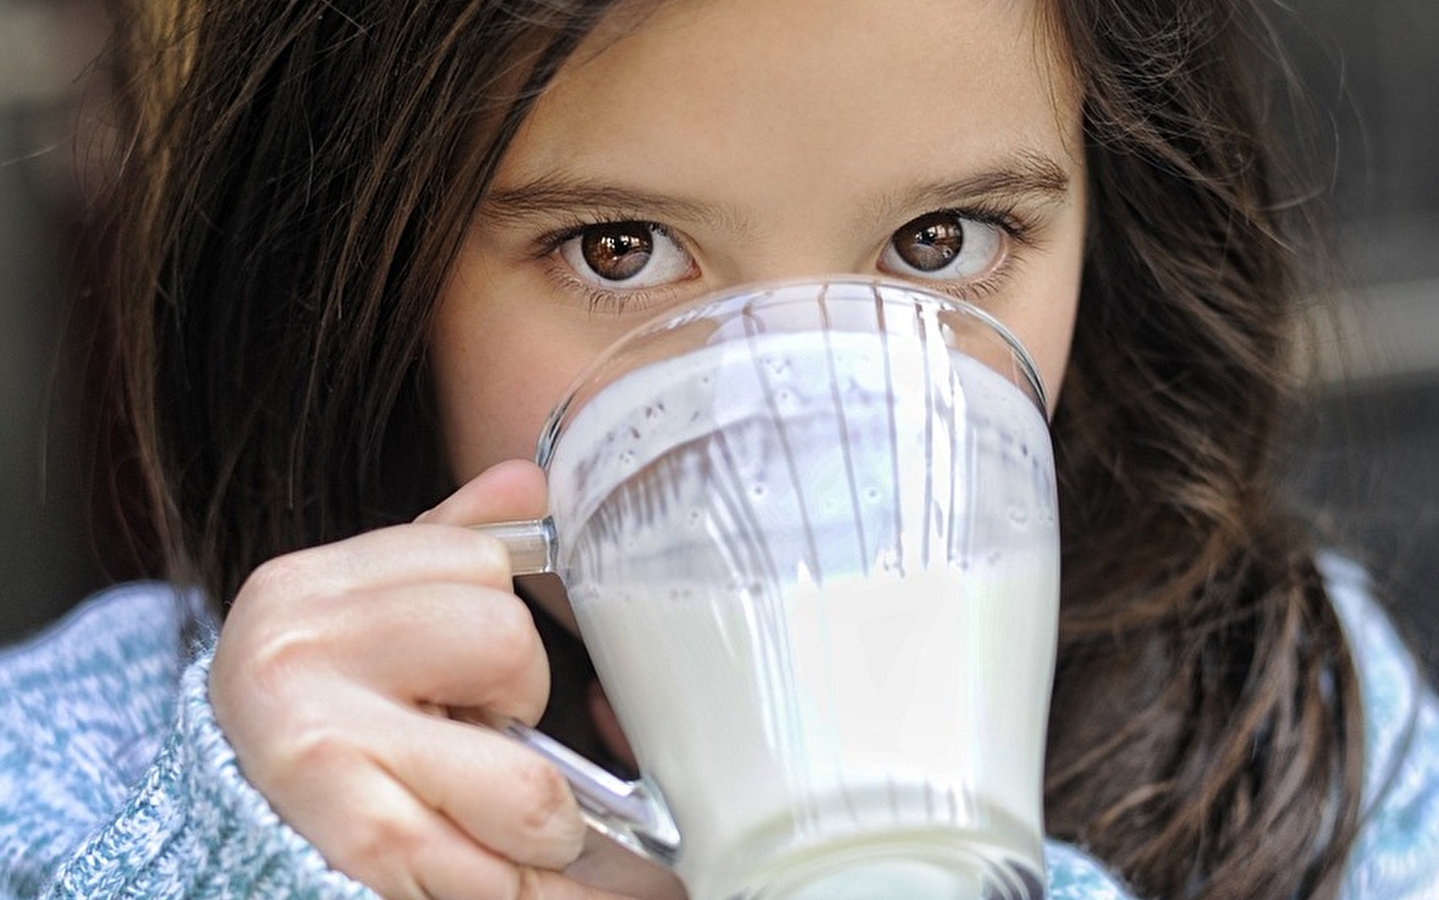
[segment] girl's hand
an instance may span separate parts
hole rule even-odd
[[[463,720],[502,715],[534,724],[547,701],[548,664],[528,609],[511,591],[509,560],[501,544],[461,525],[541,515],[544,508],[543,476],[533,465],[516,461],[490,469],[412,524],[389,528],[280,557],[256,569],[237,595],[217,647],[210,680],[211,703],[245,774],[284,819],[316,846],[330,864],[389,898],[593,898],[605,896],[558,873],[580,855],[587,833],[568,785],[551,766],[513,741]]]

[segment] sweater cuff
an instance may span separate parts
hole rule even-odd
[[[95,834],[60,874],[54,886],[56,896],[87,898],[120,894],[156,898],[211,896],[287,897],[296,900],[377,899],[369,889],[329,867],[315,848],[279,818],[262,795],[241,774],[232,748],[216,722],[208,697],[208,680],[213,648],[209,648],[196,659],[182,675],[175,728],[123,812],[104,829]]]
[[[329,867],[316,848],[280,819],[262,795],[241,774],[233,750],[216,721],[207,695],[212,648],[202,653],[182,674],[176,724],[148,772],[119,815],[87,841],[60,871],[50,894],[55,897],[143,896],[155,900],[226,896],[281,897],[303,900],[379,900],[371,890]],[[1045,855],[1050,900],[1122,900],[1128,894],[1097,862],[1073,846],[1046,840]]]

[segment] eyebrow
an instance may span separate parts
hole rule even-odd
[[[744,232],[745,216],[736,209],[671,195],[553,172],[510,187],[491,189],[482,202],[483,213],[490,221],[522,221],[578,211],[609,215],[716,223]],[[1004,164],[952,179],[925,182],[866,204],[860,211],[861,219],[880,219],[979,202],[1057,204],[1067,196],[1071,181],[1067,169],[1048,157],[1034,152],[1019,152],[1007,159]]]
[[[960,207],[977,202],[1030,203],[1041,205],[1059,204],[1068,196],[1071,180],[1069,172],[1057,162],[1047,156],[1033,152],[1020,152],[1010,157],[1002,166],[986,169],[954,179],[924,183],[896,194],[886,196],[864,210],[865,214],[881,219],[898,211],[903,211]]]
[[[610,214],[631,214],[645,218],[664,218],[688,220],[735,222],[742,218],[737,212],[701,202],[670,195],[559,174],[553,174],[536,178],[513,187],[493,189],[483,199],[481,209],[488,218],[501,221],[522,220],[552,215],[557,211],[589,211]]]

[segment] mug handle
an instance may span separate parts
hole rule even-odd
[[[537,752],[557,768],[567,780],[580,807],[582,816],[589,827],[645,859],[671,869],[678,858],[681,842],[679,831],[656,786],[645,777],[630,782],[618,777],[545,734],[516,721],[508,721],[499,728],[501,732]]]
[[[496,729],[538,753],[557,768],[570,785],[588,826],[641,857],[671,868],[679,856],[680,840],[678,829],[656,786],[645,777],[627,782],[545,734],[518,721],[508,720],[498,723]],[[553,520],[549,518],[471,526],[476,530],[501,540],[509,551],[514,576],[555,572],[556,538]]]
[[[546,517],[541,519],[513,521],[470,526],[474,530],[498,539],[505,545],[511,558],[512,574],[516,576],[551,573],[555,572],[557,539],[553,519]]]

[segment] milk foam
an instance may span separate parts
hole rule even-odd
[[[1037,867],[1044,724],[1052,666],[1059,577],[1052,460],[1045,421],[1025,396],[980,363],[908,337],[832,334],[761,336],[748,348],[715,347],[642,370],[615,383],[575,416],[550,465],[553,496],[570,502],[553,510],[562,543],[562,567],[584,638],[644,770],[660,784],[685,840],[679,869],[696,900],[726,896],[729,873],[799,842],[893,829],[983,830]]]

